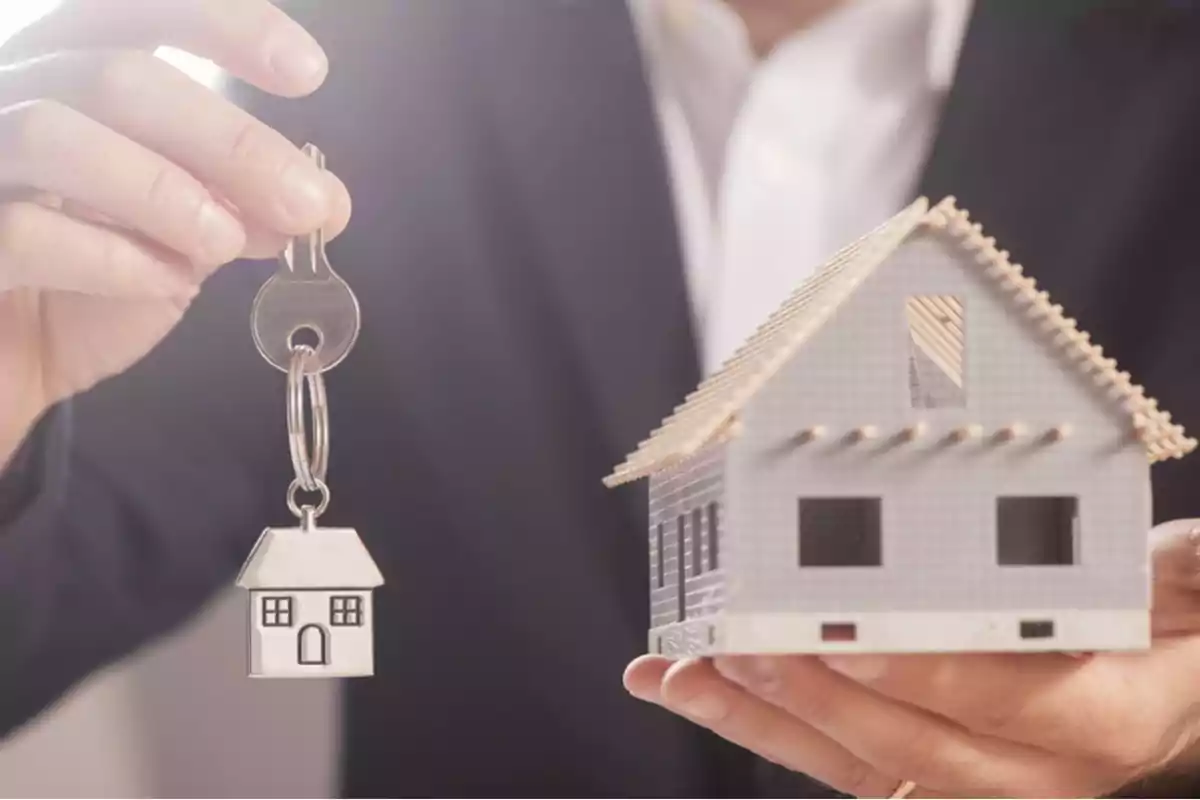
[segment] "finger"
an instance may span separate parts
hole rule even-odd
[[[661,683],[667,671],[673,662],[661,656],[651,655],[644,655],[634,660],[627,666],[622,679],[624,687],[634,696],[642,700],[656,704],[661,702]]]
[[[1200,609],[1200,520],[1182,519],[1156,526],[1152,533],[1152,565],[1155,588],[1163,585],[1196,592],[1195,608]]]
[[[195,282],[189,279],[187,266],[164,259],[161,255],[117,232],[95,224],[72,218],[60,211],[32,202],[16,202],[0,206],[0,291],[16,288],[59,290],[112,297],[167,297],[190,298],[196,291]]]
[[[1161,731],[1172,723],[1181,699],[1195,695],[1176,665],[1166,664],[1153,653],[1104,655],[1079,661],[1056,654],[967,654],[880,656],[824,656],[820,659],[835,671],[876,692],[946,718],[981,735],[1010,740],[1053,752],[1113,765],[1118,769],[1132,772],[1160,757]]]
[[[1196,591],[1167,586],[1155,587],[1154,596],[1154,607],[1151,617],[1152,635],[1157,638],[1181,636],[1200,632],[1200,601]]]
[[[323,177],[327,186],[327,195],[331,198],[332,206],[328,219],[322,228],[326,241],[331,242],[343,233],[347,227],[352,213],[350,195],[343,182],[335,174],[325,171]],[[246,229],[247,243],[242,255],[247,258],[258,259],[274,257],[281,253],[291,237],[262,225],[251,219],[242,219]],[[237,209],[233,208],[233,213],[239,213]]]
[[[1066,762],[1055,755],[1006,741],[975,735],[937,716],[870,691],[825,668],[818,659],[799,657],[741,657],[717,659],[718,670],[736,683],[797,718],[885,774],[900,775],[922,787],[957,796],[1039,797],[1074,796],[1100,786],[1110,789],[1123,783],[1122,777],[1097,779],[1095,765]]]
[[[201,265],[220,265],[239,255],[245,245],[245,233],[241,225],[193,176],[169,161],[70,108],[49,101],[25,104],[0,113],[0,184],[28,186],[76,200]]]
[[[241,258],[264,259],[276,257],[285,249],[290,237],[257,225],[243,223],[246,231],[246,244],[241,254]],[[45,193],[38,195],[26,191],[22,196],[28,195],[30,199],[57,208],[76,218],[101,224],[107,227],[122,227],[115,220],[76,201],[70,200],[64,201],[56,196]],[[324,230],[326,241],[333,241],[347,228],[350,216],[349,196],[340,180],[331,173],[325,172],[325,179],[332,184],[331,196],[344,198],[345,202],[336,204],[331,218]],[[227,210],[236,215],[237,209],[226,202]]]
[[[172,46],[217,63],[232,74],[265,91],[285,97],[303,96],[317,90],[328,72],[328,58],[316,40],[279,8],[267,0],[75,0],[65,3],[6,42],[4,50],[8,62],[71,50],[119,49],[153,49],[162,45]]]
[[[333,210],[348,202],[343,184],[329,182],[322,171],[289,140],[230,101],[197,82],[173,65],[142,51],[121,51],[113,53],[77,53],[45,58],[24,66],[16,75],[0,80],[0,91],[9,106],[47,97],[54,99],[182,167],[202,183],[224,196],[240,210],[239,219],[252,218],[253,223],[291,235],[307,233],[326,223]],[[93,140],[83,140],[85,146],[98,146]]]
[[[860,797],[887,797],[901,780],[885,776],[826,737],[766,702],[752,696],[720,676],[707,660],[684,660],[666,666],[665,660],[651,656],[635,661],[626,672],[625,684],[636,697],[657,703],[726,739],[788,769],[804,773],[843,792]]]

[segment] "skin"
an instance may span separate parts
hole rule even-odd
[[[335,175],[315,172],[291,141],[147,53],[157,45],[173,45],[209,59],[265,92],[299,98],[320,88],[329,66],[318,44],[268,0],[68,0],[0,50],[0,181],[0,376],[0,468],[47,407],[133,365],[166,335],[213,272],[239,257],[264,258],[278,253],[287,238],[323,228],[331,239],[349,224],[350,196]],[[1199,537],[1182,536],[1160,550],[1155,562],[1155,646],[1149,653],[1084,657],[1041,655],[726,658],[678,662],[645,656],[631,664],[623,679],[630,692],[774,760],[856,795],[887,796],[903,777],[919,783],[914,796],[1097,796],[1170,764],[1177,770],[1191,769],[1200,691],[1192,677],[1200,643]],[[760,56],[837,5],[838,0],[728,0],[742,15]]]
[[[912,797],[1100,797],[1136,783],[1162,781],[1200,769],[1195,748],[1200,738],[1200,686],[1195,679],[1200,649],[1200,520],[1179,520],[1158,530],[1168,535],[1154,553],[1153,647],[1147,652],[1111,654],[950,654],[944,655],[736,656],[672,661],[648,655],[629,664],[623,684],[634,697],[658,705],[760,755],[858,797],[888,797],[905,779],[917,783]]]
[[[328,68],[325,54],[311,36],[268,0],[70,0],[0,49],[0,72],[0,376],[0,469],[8,461],[33,423],[49,406],[133,365],[175,326],[205,281],[220,267],[240,257],[265,258],[279,253],[288,238],[323,228],[331,239],[347,227],[351,198],[339,178],[314,168],[291,141],[150,53],[158,45],[171,45],[209,59],[263,91],[290,99],[308,95],[323,84]]]
[[[841,4],[844,0],[726,0],[727,4],[738,12],[745,26],[752,49],[760,59],[770,54],[778,43],[796,31],[809,27]]]

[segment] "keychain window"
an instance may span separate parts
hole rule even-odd
[[[357,596],[332,596],[331,601],[331,626],[362,626],[362,598]]]
[[[262,623],[264,627],[292,627],[292,597],[282,596],[284,597],[263,597],[263,619]]]

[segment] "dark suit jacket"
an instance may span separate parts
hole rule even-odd
[[[328,377],[333,420],[332,506],[325,523],[358,527],[387,578],[377,600],[377,677],[351,682],[345,712],[344,792],[348,795],[811,796],[824,792],[624,694],[621,669],[645,648],[648,578],[643,489],[607,491],[599,479],[691,389],[698,377],[666,167],[631,22],[618,0],[362,0],[297,9],[331,53],[329,84],[309,100],[252,104],[293,140],[318,142],[355,197],[356,216],[330,257],[359,294],[366,323],[356,351]],[[979,0],[936,146],[916,195],[955,195],[1184,425],[1200,430],[1200,341],[1191,314],[1200,291],[1200,14],[1188,3]],[[182,623],[232,578],[264,526],[291,524],[283,496],[291,476],[284,428],[283,377],[257,357],[247,324],[251,299],[274,264],[249,262],[223,269],[169,339],[129,372],[54,410],[6,477],[7,517],[0,534],[0,733],[24,723],[89,673]],[[1200,457],[1156,467],[1156,516],[1193,515]]]

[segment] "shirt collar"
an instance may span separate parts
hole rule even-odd
[[[662,50],[666,37],[687,35],[699,25],[711,32],[720,26],[744,39],[744,30],[736,13],[721,0],[627,0],[642,42],[652,57]],[[950,89],[953,82],[960,52],[973,5],[973,0],[850,0],[850,2],[923,2],[929,5],[930,32],[927,38],[926,67],[930,86],[941,93]]]

